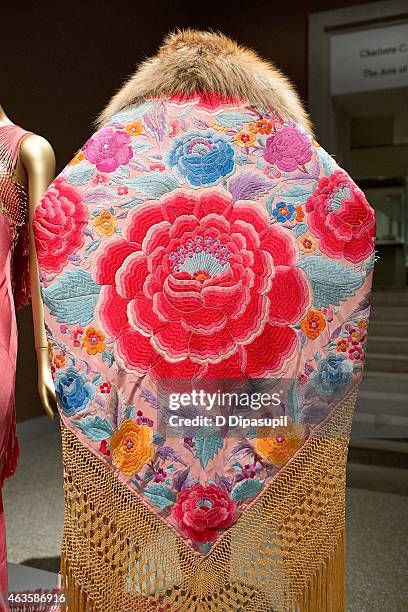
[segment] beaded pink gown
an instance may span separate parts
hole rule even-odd
[[[27,303],[29,297],[28,266],[28,227],[27,190],[13,180],[21,142],[29,133],[18,126],[11,124],[0,127],[0,367],[1,373],[0,396],[0,611],[7,609],[6,604],[1,604],[1,593],[7,593],[7,564],[4,516],[1,489],[5,478],[10,477],[15,471],[18,455],[14,398],[14,391],[17,349],[17,331],[15,309]]]

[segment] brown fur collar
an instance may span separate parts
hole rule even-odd
[[[222,34],[187,29],[170,34],[166,39],[156,55],[142,63],[137,70],[114,96],[98,118],[98,124],[103,123],[126,106],[153,97],[180,95],[184,97],[196,93],[214,93],[223,97],[244,100],[254,105],[263,107],[283,114],[310,130],[310,121],[295,90],[287,78],[271,63],[262,59],[253,51],[241,46]]]

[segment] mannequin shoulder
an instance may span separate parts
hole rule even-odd
[[[20,152],[20,160],[25,169],[29,174],[31,170],[45,169],[53,173],[55,166],[55,155],[51,145],[44,137],[34,134],[29,134],[22,142]]]

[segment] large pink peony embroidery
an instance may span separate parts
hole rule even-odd
[[[269,137],[266,142],[264,153],[265,160],[271,164],[275,164],[281,170],[288,172],[295,170],[300,165],[304,164],[310,160],[312,156],[312,146],[309,137],[301,131],[295,126],[285,126]]]
[[[228,197],[215,192],[199,195],[177,192],[163,201],[142,205],[132,216],[123,238],[109,241],[97,262],[96,282],[102,285],[98,310],[101,323],[107,333],[116,340],[117,354],[125,366],[142,374],[149,370],[157,378],[187,378],[193,375],[212,377],[258,377],[280,370],[295,349],[296,335],[292,325],[300,321],[309,303],[308,285],[303,271],[295,267],[296,251],[293,236],[283,227],[270,224],[266,212],[254,203],[244,202],[233,203]]]
[[[87,141],[83,147],[83,151],[86,159],[90,162],[96,165],[96,169],[102,172],[111,172],[117,169],[121,165],[127,164],[131,159],[133,155],[131,144],[131,137],[127,132],[110,127],[106,127],[97,132]]]
[[[215,484],[204,486],[196,484],[190,488],[185,490],[179,494],[172,510],[172,517],[178,527],[185,536],[190,538],[194,544],[199,545],[209,542],[213,542],[220,534],[223,531],[231,526],[234,520],[236,505],[234,501],[230,498],[230,495]]]
[[[36,209],[33,225],[37,252],[40,268],[50,273],[59,273],[68,262],[69,256],[75,253],[82,246],[84,239],[83,228],[87,223],[89,215],[80,192],[66,181],[62,175],[54,180]]]
[[[309,214],[308,219],[309,227],[313,234],[320,238],[319,245],[322,252],[334,258],[344,258],[353,263],[359,263],[370,255],[373,250],[375,235],[375,216],[362,191],[352,182],[344,171],[338,170],[328,177],[322,177],[316,189],[306,202],[306,210]]]

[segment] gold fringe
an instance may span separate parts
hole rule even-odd
[[[349,430],[355,400],[353,396],[343,400],[318,435],[314,436],[216,544],[206,557],[198,556],[182,538],[145,506],[138,496],[120,482],[109,468],[90,452],[63,423],[62,438],[64,466],[65,517],[61,569],[62,583],[68,602],[63,611],[71,612],[344,612],[344,561],[345,475]]]

